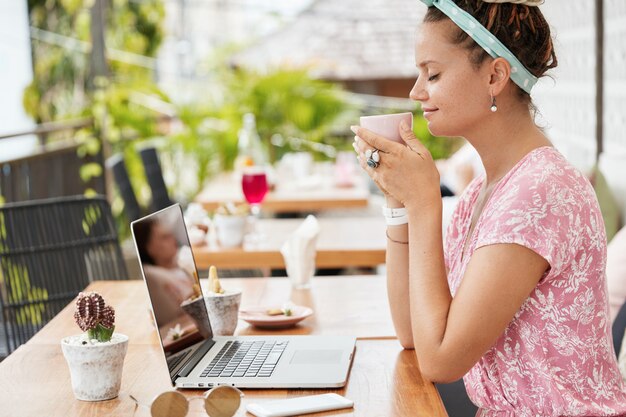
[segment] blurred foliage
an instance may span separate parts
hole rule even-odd
[[[304,70],[278,70],[265,74],[242,69],[229,69],[225,62],[223,68],[215,68],[212,75],[210,92],[199,95],[203,101],[190,103],[180,108],[178,113],[189,134],[209,138],[212,144],[205,147],[217,157],[216,169],[232,169],[237,150],[238,133],[242,126],[243,114],[252,113],[256,116],[258,133],[269,152],[269,158],[271,162],[278,160],[286,152],[294,149],[287,139],[296,138],[316,143],[327,142],[337,138],[333,135],[337,122],[354,107],[346,101],[342,90],[336,85],[323,81],[311,79]],[[276,134],[285,139],[280,147],[273,145],[271,141]],[[194,142],[191,138],[187,138],[186,143]],[[342,127],[347,131],[348,125]]]
[[[428,149],[433,157],[433,159],[444,159],[449,157],[454,152],[460,148],[463,144],[464,140],[460,138],[438,137],[432,135],[428,129],[428,121],[422,117],[421,107],[414,112],[414,127],[413,129],[417,137]]]
[[[45,310],[45,306],[42,302],[48,299],[48,293],[46,289],[33,286],[30,281],[28,270],[24,265],[18,264],[8,257],[0,257],[0,283],[5,291],[1,296],[11,305],[15,306],[15,320],[18,325],[40,325],[43,323],[42,316]],[[8,242],[7,222],[4,213],[0,213],[0,252],[7,253],[11,251]]]
[[[46,307],[44,303],[48,298],[48,291],[44,288],[37,287],[32,285],[29,276],[28,270],[25,266],[16,264],[8,259],[2,259],[2,269],[8,271],[6,287],[11,289],[6,295],[9,304],[21,306],[15,308],[15,320],[18,325],[39,325],[43,324],[43,317]]]
[[[230,83],[226,84],[228,89],[234,92],[230,97],[233,105],[238,107],[240,111],[254,113],[257,119],[257,128],[262,139],[269,145],[271,137],[276,134],[286,138],[294,137],[314,142],[321,142],[332,140],[332,131],[335,121],[352,107],[342,98],[340,87],[324,81],[311,79],[304,70],[279,70],[263,75],[240,69],[232,73]],[[292,150],[289,141],[282,148],[271,148],[271,161],[279,160],[283,153]],[[240,128],[240,123],[236,123],[236,128]]]
[[[148,64],[157,52],[163,37],[164,6],[160,0],[109,0],[105,1],[105,41],[107,49],[108,62],[108,78],[95,78],[93,86],[89,86],[91,38],[91,8],[96,0],[28,0],[30,24],[37,35],[32,41],[33,81],[24,91],[23,102],[25,110],[38,123],[73,119],[79,117],[93,117],[94,127],[78,130],[73,137],[79,143],[78,156],[82,158],[97,155],[102,149],[101,137],[106,137],[110,153],[121,152],[128,156],[129,170],[137,187],[144,189],[146,181],[138,157],[132,148],[130,138],[150,138],[156,134],[156,125],[153,121],[158,114],[133,100],[137,96],[154,96],[167,102],[167,97],[158,89],[152,79],[154,69]],[[99,164],[91,162],[83,165],[80,172],[81,179],[86,182],[103,174],[104,170]],[[127,221],[122,214],[121,201],[117,195],[112,202],[122,236],[128,233]],[[136,65],[132,58],[143,58],[144,65]],[[95,191],[87,188],[85,194],[92,195]],[[55,140],[55,134],[48,139]]]
[[[89,73],[90,29],[91,23],[90,10],[95,0],[28,0],[28,5],[31,27],[48,32],[49,42],[33,39],[32,44],[32,55],[34,74],[32,83],[26,88],[23,99],[25,110],[39,123],[67,119],[83,114],[89,109],[92,98],[87,83]],[[163,37],[162,21],[164,17],[164,7],[160,0],[143,0],[139,2],[128,0],[108,0],[105,12],[106,20],[105,42],[109,49],[150,57],[155,56]],[[150,81],[152,76],[152,69],[114,60],[109,60],[109,70],[116,83],[133,83],[137,80]]]
[[[158,147],[166,178],[172,185],[171,196],[183,203],[190,200],[211,176],[222,170],[231,170],[237,151],[237,139],[244,114],[250,112],[256,116],[258,132],[267,149],[272,162],[281,158],[284,153],[296,150],[312,150],[316,159],[332,159],[334,150],[351,150],[352,136],[348,126],[358,123],[358,116],[365,112],[365,105],[352,99],[338,85],[310,78],[305,70],[279,69],[266,73],[231,68],[228,60],[237,47],[229,46],[217,51],[195,69],[196,78],[191,87],[193,99],[175,103],[157,87],[154,81],[154,65],[144,64],[156,55],[163,36],[164,7],[160,0],[107,0],[105,40],[108,52],[108,77],[95,78],[93,86],[89,86],[90,8],[95,0],[28,0],[31,26],[65,37],[52,43],[32,40],[34,79],[24,92],[24,108],[38,123],[91,116],[95,126],[77,131],[74,137],[81,145],[78,151],[80,157],[96,155],[103,150],[100,138],[106,138],[107,154],[122,153],[140,205],[147,207],[151,195],[135,145],[148,140]],[[415,130],[436,158],[447,156],[454,147],[453,141],[434,138],[427,130],[425,121],[416,106]],[[122,238],[130,232],[120,196],[115,195],[112,204]],[[103,168],[96,163],[85,163],[79,173],[85,182],[103,175]],[[369,112],[391,113],[407,109],[368,109]],[[172,120],[155,110],[164,108],[177,116]],[[88,188],[87,194],[96,193]]]

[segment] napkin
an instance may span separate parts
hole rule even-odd
[[[292,283],[295,287],[307,287],[313,275],[315,270],[316,242],[320,231],[319,223],[315,216],[309,215],[283,244],[280,250],[285,262],[287,274]]]

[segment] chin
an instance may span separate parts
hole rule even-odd
[[[446,126],[436,122],[429,122],[427,126],[429,131],[433,136],[444,137],[458,137],[463,135],[458,133],[457,129],[451,126]]]

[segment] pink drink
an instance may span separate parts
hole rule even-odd
[[[262,172],[258,173],[244,173],[242,177],[242,189],[246,199],[249,204],[260,204],[263,200],[268,190],[266,174]]]

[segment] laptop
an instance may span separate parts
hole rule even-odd
[[[337,388],[346,384],[355,349],[356,337],[338,336],[281,336],[268,334],[263,336],[213,336],[205,303],[194,303],[196,310],[191,310],[187,305],[199,295],[203,297],[182,211],[178,203],[162,210],[132,222],[131,229],[141,266],[142,274],[150,296],[151,306],[165,361],[168,367],[172,385],[177,388],[203,388],[225,385],[248,388]],[[198,321],[198,317],[208,317],[209,323]]]

